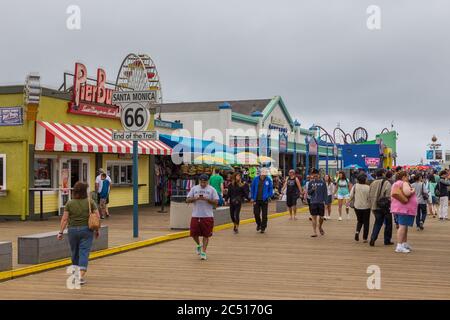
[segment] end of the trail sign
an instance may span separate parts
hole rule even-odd
[[[114,91],[112,95],[112,103],[115,104],[121,104],[145,102],[149,102],[156,103],[157,101],[157,91],[152,91],[146,90],[148,91]]]
[[[112,140],[115,141],[135,141],[152,140],[156,140],[157,138],[157,132],[155,131],[113,131],[112,134]]]

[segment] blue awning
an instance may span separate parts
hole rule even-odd
[[[229,152],[234,153],[234,149],[221,144],[214,141],[202,140],[189,137],[185,137],[163,134],[159,134],[159,140],[163,142],[169,146],[177,152],[205,153],[211,154],[217,152]]]

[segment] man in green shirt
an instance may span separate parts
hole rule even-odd
[[[224,181],[223,177],[219,174],[216,173],[215,169],[213,169],[213,173],[210,178],[209,180],[209,184],[216,190],[219,196],[219,200],[218,205],[221,206],[223,205],[223,197],[224,185]]]

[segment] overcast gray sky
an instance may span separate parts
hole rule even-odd
[[[2,46],[0,52],[0,85],[23,83],[26,74],[32,71],[40,72],[44,86],[56,88],[61,84],[64,70],[73,72],[74,61],[86,63],[89,75],[94,76],[98,66],[104,67],[109,81],[114,81],[122,59],[130,52],[149,54],[156,62],[162,82],[165,102],[248,99],[282,96],[292,115],[306,128],[315,122],[332,131],[338,122],[344,130],[350,131],[359,126],[367,127],[370,138],[392,123],[399,133],[398,150],[400,164],[419,162],[425,155],[426,145],[434,133],[450,150],[450,1],[446,0],[245,0],[176,0],[140,1],[15,0],[0,2],[0,25]],[[367,30],[368,5],[378,5],[381,9],[381,30]],[[81,10],[81,30],[67,30],[68,5],[78,5]]]

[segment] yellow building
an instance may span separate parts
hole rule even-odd
[[[132,206],[132,142],[122,142],[112,141],[111,130],[123,130],[118,114],[110,113],[116,106],[96,103],[95,99],[88,103],[81,101],[74,107],[74,93],[42,88],[39,106],[33,108],[24,105],[24,86],[0,86],[0,218],[27,219],[38,217],[41,206],[40,195],[42,190],[43,204],[43,214],[57,214],[71,196],[70,190],[78,180],[88,183],[92,193],[99,167],[107,170],[112,180],[112,186],[109,207]],[[152,203],[154,193],[153,172],[154,155],[170,155],[171,149],[161,141],[139,141],[139,204],[143,205]],[[162,132],[171,133],[171,128],[163,128]]]

